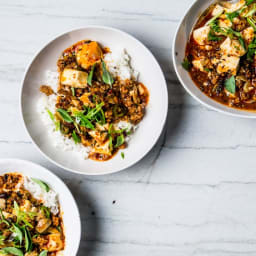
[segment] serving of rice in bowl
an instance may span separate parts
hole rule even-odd
[[[138,161],[154,146],[162,131],[167,116],[168,100],[166,84],[164,77],[159,65],[151,53],[138,40],[123,32],[112,28],[91,26],[69,32],[56,38],[40,51],[29,66],[24,79],[21,95],[21,110],[26,128],[34,143],[45,156],[58,165],[68,170],[84,174],[96,175],[115,172],[127,168]],[[86,57],[88,55],[93,56],[92,58]]]

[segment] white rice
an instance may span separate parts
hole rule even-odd
[[[39,184],[36,183],[29,178],[28,177],[24,177],[24,185],[25,189],[29,191],[33,196],[36,199],[42,201],[43,205],[49,208],[54,215],[56,215],[59,211],[58,202],[58,198],[56,192],[51,189],[49,190],[51,191],[47,192],[41,188]]]
[[[56,131],[55,124],[51,119],[47,111],[48,110],[55,113],[56,95],[51,95],[48,97],[42,94],[42,95],[38,102],[37,106],[37,110],[40,114],[41,118],[43,122],[47,128],[52,142],[54,146],[60,150],[65,151],[71,151],[77,155],[81,158],[88,159],[89,154],[91,149],[90,147],[86,147],[81,144],[75,144],[74,140],[66,137],[61,134],[60,131]],[[118,77],[122,80],[129,79],[133,79],[137,80],[139,73],[132,68],[130,62],[130,57],[124,49],[111,53],[105,55],[104,59],[110,72],[115,78]],[[58,83],[58,72],[46,71],[46,79],[44,84],[51,86],[54,91],[57,91]],[[138,127],[130,123],[123,121],[121,121],[115,126],[119,129],[125,129],[133,131]],[[127,135],[126,139],[127,143],[130,138],[131,137]]]
[[[137,80],[138,78],[139,73],[131,67],[130,63],[131,59],[129,55],[127,53],[125,49],[121,49],[112,53],[112,52],[105,55],[104,60],[105,61],[110,72],[114,77],[118,77],[122,80],[129,79],[133,78],[133,79]]]

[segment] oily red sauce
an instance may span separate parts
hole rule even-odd
[[[240,64],[236,76],[240,76],[246,81],[236,81],[236,94],[228,96],[224,88],[224,82],[233,75],[229,73],[218,74],[215,66],[210,66],[205,73],[192,66],[189,71],[189,73],[196,86],[205,94],[212,99],[222,104],[235,108],[243,110],[256,111],[256,62],[250,62],[246,59],[246,55],[240,58]],[[220,58],[220,46],[226,38],[225,36],[220,36],[223,40],[215,41],[208,41],[206,45],[209,45],[211,49],[206,50],[204,46],[200,46],[194,39],[192,33],[186,46],[185,56],[189,60],[190,64],[195,59],[199,57],[207,60],[211,60],[213,58]],[[201,27],[205,25],[208,20],[212,18],[211,13],[211,7],[205,11],[205,12],[198,20],[193,30]],[[250,86],[250,91],[245,91],[244,88],[246,82],[248,82]],[[248,24],[245,24],[245,28],[249,26]],[[232,27],[233,30],[236,30],[236,27]],[[210,76],[207,75],[211,72]]]

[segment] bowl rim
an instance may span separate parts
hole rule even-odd
[[[226,115],[239,118],[250,119],[256,119],[256,111],[254,115],[246,115],[249,113],[253,114],[255,112],[254,111],[250,111],[242,110],[226,106],[226,105],[219,103],[219,102],[212,99],[206,95],[211,101],[215,102],[219,105],[224,106],[229,109],[236,111],[237,112],[229,112],[228,110],[224,110],[214,106],[210,105],[193,93],[193,91],[189,89],[185,82],[183,80],[178,70],[176,63],[176,42],[179,31],[182,24],[184,20],[193,6],[199,1],[195,0],[186,10],[184,14],[178,23],[178,25],[175,32],[172,44],[172,60],[174,69],[179,81],[188,94],[193,97],[193,98],[204,106],[210,109]],[[197,88],[192,79],[191,80],[192,82],[196,88]],[[185,53],[185,48],[184,51]]]
[[[159,139],[161,135],[165,125],[167,119],[169,102],[167,82],[162,69],[156,58],[150,50],[138,39],[132,35],[126,32],[111,26],[91,25],[87,25],[81,27],[70,29],[64,32],[58,34],[52,39],[43,44],[43,46],[33,55],[25,69],[22,80],[21,81],[21,85],[19,95],[19,113],[20,113],[24,129],[35,147],[46,159],[55,165],[66,171],[73,173],[91,176],[106,175],[119,172],[127,169],[143,159],[152,149],[155,145]],[[103,29],[113,31],[122,34],[127,37],[134,41],[147,51],[150,55],[159,68],[160,74],[162,75],[165,87],[165,99],[166,105],[164,111],[164,117],[159,125],[160,128],[158,136],[156,136],[152,146],[147,149],[141,156],[139,160],[135,160],[131,161],[125,166],[121,168],[114,168],[110,171],[103,171],[99,173],[91,173],[84,171],[79,171],[69,167],[67,167],[57,162],[51,158],[45,153],[41,149],[35,142],[31,136],[26,125],[23,115],[22,99],[22,95],[26,77],[28,72],[34,61],[37,57],[45,48],[56,40],[60,37],[73,32],[85,29],[94,29],[92,28],[99,29]]]
[[[66,191],[69,195],[73,202],[75,207],[74,210],[76,212],[72,212],[79,218],[77,218],[78,222],[77,233],[79,238],[75,244],[76,248],[75,246],[74,252],[75,250],[75,255],[77,254],[80,246],[82,232],[82,228],[80,212],[76,201],[73,195],[67,185],[54,173],[47,168],[41,165],[27,160],[16,158],[0,158],[0,166],[1,164],[1,163],[10,162],[14,162],[18,164],[24,164],[32,166],[30,167],[34,167],[37,169],[41,169],[41,171],[46,173],[49,175],[53,176],[62,186],[66,188]],[[18,170],[12,172],[20,173],[24,174]],[[58,194],[60,193],[58,192],[57,192]]]

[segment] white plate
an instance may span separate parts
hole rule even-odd
[[[146,155],[158,140],[165,123],[168,107],[168,98],[166,82],[162,70],[154,57],[148,49],[135,38],[119,30],[106,27],[91,26],[72,31],[59,36],[44,47],[35,57],[26,72],[23,82],[21,94],[21,110],[26,128],[34,143],[47,158],[62,168],[78,173],[92,175],[107,174],[122,170],[134,164]],[[139,80],[145,84],[149,91],[150,95],[149,103],[146,110],[146,114],[135,133],[129,142],[127,149],[123,150],[125,158],[121,158],[120,152],[113,158],[106,162],[98,162],[90,160],[85,160],[78,156],[69,152],[58,150],[53,146],[51,140],[48,135],[47,129],[42,122],[36,108],[38,100],[41,95],[39,91],[40,85],[45,84],[47,70],[57,71],[56,62],[62,51],[73,44],[84,39],[91,39],[99,42],[104,46],[108,46],[113,51],[120,49],[126,49],[131,58],[131,63],[133,67],[140,72]]]
[[[48,170],[42,167],[31,162],[15,159],[0,159],[0,175],[10,172],[15,172],[22,173],[23,175],[39,179],[47,183],[58,195],[61,208],[63,212],[64,231],[65,233],[66,241],[64,253],[64,256],[75,256],[78,250],[80,242],[81,234],[81,225],[79,212],[75,201],[71,193],[65,184],[56,176]]]
[[[183,68],[181,64],[183,61],[185,53],[185,48],[190,35],[193,28],[198,19],[203,12],[212,4],[216,2],[216,0],[211,0],[207,1],[203,0],[196,0],[188,10],[182,20],[178,27],[176,34],[174,38],[173,47],[173,61],[175,70],[178,77],[181,83],[188,93],[198,101],[207,107],[216,111],[237,117],[250,118],[256,118],[256,113],[237,109],[231,108],[216,101],[207,96],[195,85],[190,76],[188,72]]]

